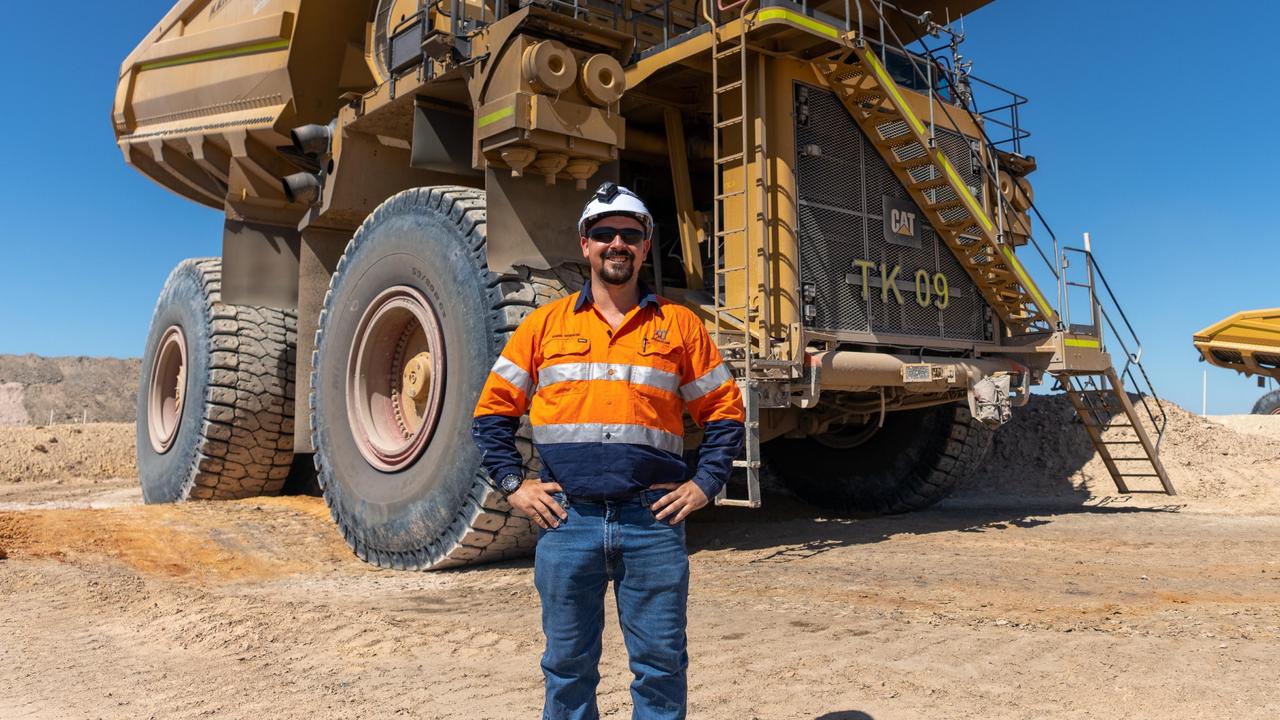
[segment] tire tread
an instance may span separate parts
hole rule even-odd
[[[296,346],[296,315],[291,311],[264,307],[226,304],[221,301],[221,258],[200,258],[185,260],[176,272],[186,269],[198,273],[205,297],[205,308],[210,327],[211,369],[199,439],[182,497],[220,500],[279,494],[293,459],[294,354]]]
[[[467,250],[477,272],[484,274],[492,338],[492,355],[497,356],[519,323],[540,305],[570,293],[583,284],[583,274],[570,268],[523,274],[499,274],[488,271],[487,250],[486,196],[484,191],[462,186],[442,186],[408,189],[388,199],[375,209],[348,243],[329,283],[313,346],[321,349],[326,318],[333,312],[336,282],[365,238],[364,228],[397,214],[433,210],[452,221],[467,239]],[[356,535],[351,519],[342,516],[331,493],[323,493],[334,523],[357,556],[369,563],[389,569],[436,570],[501,561],[530,555],[537,541],[537,528],[526,518],[514,512],[501,493],[490,487],[483,469],[478,467],[471,480],[471,487],[447,528],[437,537],[410,551],[371,549]],[[310,398],[312,443],[318,449],[314,457],[319,483],[323,491],[332,480],[324,463],[316,411],[319,358],[319,349],[313,357]],[[527,420],[523,422],[516,438],[528,470],[538,471]]]

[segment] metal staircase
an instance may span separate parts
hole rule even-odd
[[[1142,345],[1096,263],[1086,233],[1083,248],[1065,248],[1059,260],[1059,289],[1063,315],[1067,330],[1056,334],[1057,349],[1049,369],[1067,395],[1081,423],[1120,492],[1125,493],[1152,491],[1130,487],[1129,479],[1149,484],[1152,478],[1158,479],[1163,492],[1174,496],[1176,492],[1159,457],[1159,446],[1169,420],[1141,363]],[[1086,290],[1089,316],[1088,324],[1070,323],[1071,288]],[[1105,335],[1113,337],[1124,354],[1124,365],[1117,371],[1105,346]],[[1069,257],[1080,255],[1085,276],[1082,280],[1071,280]],[[1106,294],[1107,306],[1102,305],[1097,290],[1099,280]],[[1130,399],[1129,387],[1136,391],[1138,406]],[[1120,327],[1112,319],[1112,312],[1120,319]]]
[[[1056,258],[1060,306],[1069,311],[1069,292],[1072,287],[1088,288],[1092,324],[1075,326],[1059,317],[1016,256],[1003,227],[1007,214],[1002,193],[990,191],[998,174],[997,152],[967,107],[959,108],[977,128],[986,162],[980,187],[968,187],[937,143],[937,111],[941,111],[950,130],[961,131],[946,103],[935,101],[933,64],[909,53],[895,34],[892,46],[884,35],[885,19],[877,2],[870,5],[880,15],[881,39],[877,45],[857,32],[844,35],[842,49],[813,61],[814,68],[835,93],[988,301],[1014,338],[1047,338],[1056,351],[1049,370],[1063,388],[1120,492],[1133,492],[1126,479],[1158,478],[1164,493],[1176,494],[1157,452],[1167,419],[1141,362],[1141,345],[1095,263],[1089,248],[1067,250],[1084,255],[1088,282],[1067,281],[1065,253]],[[927,90],[927,118],[921,118],[885,67],[884,60],[890,52],[907,59]],[[1102,279],[1109,300],[1137,351],[1133,353],[1099,301],[1094,279]],[[1117,372],[1103,342],[1104,322],[1125,351],[1125,366]],[[1126,380],[1137,390],[1150,432],[1128,394]]]
[[[718,5],[714,11],[709,0],[702,1],[702,10],[711,28],[711,66],[713,131],[714,195],[712,247],[714,269],[713,284],[714,340],[732,366],[744,397],[746,434],[743,456],[734,461],[734,467],[746,470],[748,497],[744,499],[728,498],[726,485],[715,498],[715,504],[758,508],[761,504],[760,487],[759,393],[756,376],[758,357],[751,329],[757,318],[757,310],[751,307],[753,257],[750,251],[749,233],[753,217],[749,200],[750,168],[763,153],[763,148],[752,143],[751,125],[754,119],[750,101],[755,79],[749,71],[748,22],[737,23],[738,33],[729,33],[716,21],[717,11],[724,11],[742,4]],[[763,194],[767,189],[764,182],[757,178],[756,189]],[[768,207],[761,197],[756,207]],[[759,213],[753,220],[762,221]]]
[[[912,109],[869,41],[849,41],[846,48],[813,62],[816,70],[824,78],[965,269],[992,308],[1015,334],[1054,331],[1056,314],[1007,243],[1003,226],[1003,197],[994,192],[997,209],[994,219],[983,206],[980,187],[977,194],[967,186],[937,143],[931,68],[927,63],[921,74],[929,85],[930,117],[924,120]],[[881,52],[889,51],[881,44]]]

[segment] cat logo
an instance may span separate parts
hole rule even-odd
[[[913,203],[907,200],[883,196],[883,237],[886,242],[894,245],[920,248],[922,238],[918,211]]]
[[[915,233],[915,226],[916,218],[915,213],[896,209],[892,209],[890,215],[890,229],[899,235],[907,237],[914,237]]]

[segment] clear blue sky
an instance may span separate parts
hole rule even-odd
[[[966,24],[975,72],[1032,98],[1021,119],[1034,135],[1023,150],[1038,157],[1036,200],[1062,238],[1075,245],[1084,230],[1092,233],[1096,254],[1146,343],[1146,361],[1160,393],[1198,411],[1202,369],[1189,342],[1191,333],[1239,309],[1279,306],[1280,217],[1275,212],[1275,143],[1270,120],[1280,115],[1275,83],[1280,64],[1256,3],[1222,2],[1206,17],[1203,3],[1062,2],[1005,0],[977,12]],[[49,14],[36,3],[8,3],[5,24],[14,30],[0,47],[0,61],[10,77],[9,100],[0,116],[0,136],[5,144],[0,176],[0,354],[139,356],[156,296],[169,270],[183,258],[220,253],[220,214],[179,198],[127,167],[113,141],[109,115],[120,61],[170,6],[168,0],[136,0],[126,3],[78,3],[50,35]],[[1229,371],[1209,367],[1210,413],[1247,412],[1262,391]]]

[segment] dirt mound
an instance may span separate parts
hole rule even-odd
[[[18,426],[0,427],[0,483],[16,483],[80,478],[89,479],[128,478],[137,477],[133,423],[89,423],[46,426]]]
[[[275,577],[341,565],[363,568],[330,525],[327,509],[320,498],[284,497],[210,503],[190,503],[98,509],[64,509],[0,512],[0,549],[13,558],[48,558],[71,562],[93,563],[99,557],[110,557],[146,574],[206,580],[234,581]]]
[[[77,357],[45,357],[29,355],[0,355],[0,424],[16,424],[58,422],[80,421],[83,417],[94,422],[127,422],[133,420],[140,365],[140,359],[128,359]]]
[[[1272,438],[1280,439],[1280,415],[1264,415],[1242,414],[1240,415],[1231,415],[1209,416],[1207,419],[1214,423],[1224,426],[1238,433],[1249,435],[1259,435]]]
[[[1097,456],[1066,395],[1034,395],[1027,407],[1015,410],[1013,421],[996,433],[992,451],[984,466],[957,490],[956,496],[1002,495],[1092,498],[1116,494],[1115,486],[1101,459]],[[1178,493],[1189,498],[1250,500],[1268,508],[1280,508],[1280,437],[1240,433],[1223,425],[1195,415],[1168,401],[1161,405],[1168,419],[1160,454]],[[1133,490],[1159,490],[1156,478],[1136,478],[1129,482]],[[1136,446],[1121,446],[1120,451],[1126,456],[1139,451]],[[1138,470],[1142,463],[1133,462],[1134,472],[1150,472],[1149,468]]]

